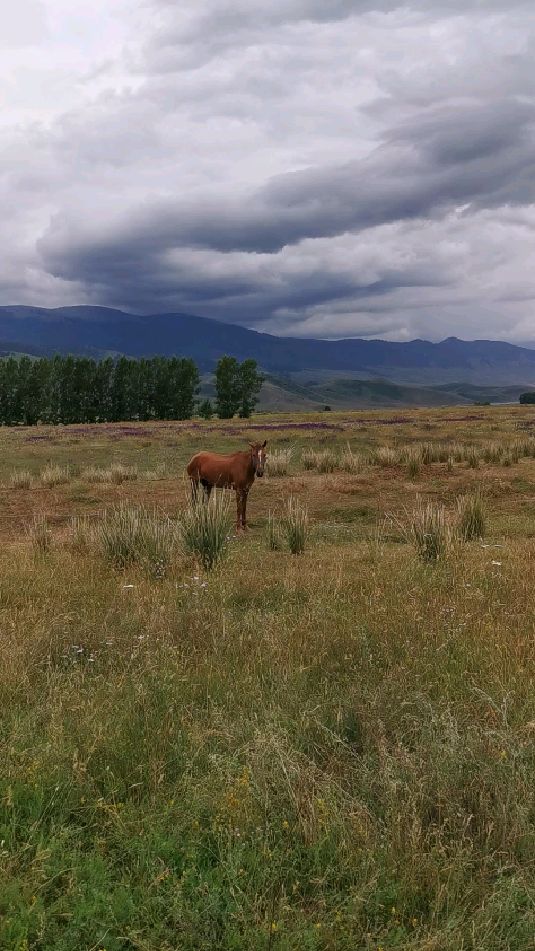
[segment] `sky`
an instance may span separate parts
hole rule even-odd
[[[139,313],[188,312],[283,335],[324,337],[371,336],[394,340],[486,337],[521,342],[535,340],[535,10],[533,0],[313,0],[39,0],[0,0],[0,243],[0,304],[62,305],[99,304]]]

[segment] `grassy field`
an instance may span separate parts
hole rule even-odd
[[[0,949],[71,951],[261,951],[534,951],[535,941],[535,417],[530,407],[456,408],[448,410],[257,417],[250,422],[159,423],[0,430]],[[250,532],[230,541],[227,558],[209,573],[179,547],[165,571],[143,562],[120,570],[106,560],[95,541],[104,512],[122,503],[175,519],[188,503],[183,466],[199,447],[230,451],[264,437],[283,472],[255,482],[249,500]],[[450,541],[438,562],[422,560],[411,538],[415,509],[427,502],[445,506],[447,521],[454,523],[457,499],[476,490],[484,494],[485,538]],[[309,535],[302,555],[268,547],[269,515],[277,525],[290,497],[309,512]]]

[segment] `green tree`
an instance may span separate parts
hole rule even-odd
[[[520,394],[519,399],[520,404],[531,404],[535,403],[535,390],[526,392]]]
[[[253,359],[245,359],[240,366],[238,375],[240,396],[239,417],[248,419],[251,415],[258,401],[260,391],[264,381],[263,377],[259,373],[257,367],[257,362]]]
[[[188,358],[173,358],[170,362],[170,382],[172,390],[172,398],[170,402],[170,418],[177,419],[189,419],[193,416],[195,408],[195,398],[199,389],[200,378],[198,369],[194,361]]]
[[[216,395],[216,409],[218,417],[224,419],[231,419],[238,412],[241,402],[241,389],[239,364],[235,357],[227,356],[222,356],[217,364],[215,373]]]
[[[199,404],[198,409],[198,413],[201,418],[208,420],[212,418],[214,411],[212,403],[209,399],[205,399]]]

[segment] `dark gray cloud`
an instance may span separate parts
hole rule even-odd
[[[131,7],[125,6],[115,47],[104,63],[82,61],[78,69],[79,97],[42,123],[6,128],[6,148],[0,164],[0,189],[6,214],[0,226],[7,250],[0,268],[2,301],[53,304],[86,301],[126,307],[136,311],[187,310],[282,333],[337,335],[367,333],[395,336],[490,335],[526,339],[535,334],[534,287],[530,264],[535,223],[534,70],[535,10],[523,0],[473,2],[366,0],[272,0],[203,0],[188,6],[153,0],[139,4],[130,25]],[[65,0],[43,0],[44,7],[64,4]]]

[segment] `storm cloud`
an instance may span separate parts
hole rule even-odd
[[[40,27],[22,37],[20,16],[9,33],[14,71],[32,49],[37,67],[18,104],[13,93],[2,127],[4,146],[0,163],[0,190],[5,210],[0,229],[5,250],[0,268],[2,303],[100,303],[140,312],[187,311],[278,333],[326,336],[382,335],[392,339],[489,336],[517,340],[535,339],[533,258],[535,221],[535,13],[525,0],[405,2],[390,0],[275,0],[271,4],[241,0],[206,0],[178,5],[162,0],[117,5],[112,16],[103,3],[82,12],[90,40],[74,44],[77,19],[69,27],[66,0],[32,0]],[[59,94],[43,103],[42,83]],[[99,45],[98,22],[108,27]]]

